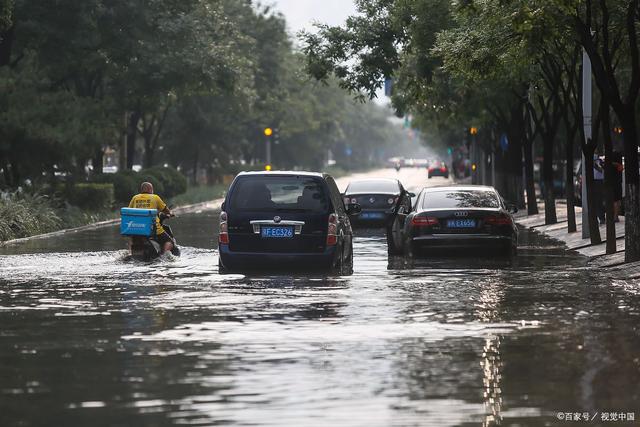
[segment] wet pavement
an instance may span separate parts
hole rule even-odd
[[[177,425],[280,426],[482,426],[636,425],[640,422],[604,422],[601,412],[632,413],[640,421],[640,288],[637,283],[609,279],[603,271],[586,267],[586,260],[529,231],[521,231],[519,255],[513,263],[503,259],[468,257],[421,260],[387,259],[385,238],[372,232],[361,232],[355,242],[355,275],[343,278],[295,275],[218,276],[215,246],[217,213],[205,212],[175,219],[173,227],[184,249],[182,258],[146,264],[124,261],[125,243],[114,226],[0,249],[0,426],[154,426]],[[598,414],[590,423],[560,420],[557,412]]]

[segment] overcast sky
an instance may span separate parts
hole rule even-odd
[[[263,4],[272,4],[283,13],[286,18],[289,31],[293,37],[301,30],[313,30],[313,23],[318,22],[333,25],[343,24],[347,17],[356,13],[356,9],[352,0],[264,0]],[[376,102],[381,104],[385,104],[389,101],[384,95],[384,90],[379,90]]]
[[[343,23],[348,16],[355,13],[355,7],[352,0],[264,0],[263,3],[268,4],[274,4],[284,14],[287,19],[290,32],[294,34],[303,29],[312,29],[314,21],[335,25]]]

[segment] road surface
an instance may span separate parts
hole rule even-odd
[[[567,412],[599,417],[610,411],[640,418],[640,293],[636,282],[610,279],[599,270],[587,269],[585,259],[525,230],[521,232],[519,256],[513,263],[481,256],[411,260],[388,258],[384,238],[378,231],[361,232],[355,242],[355,275],[342,278],[300,275],[218,276],[216,250],[217,212],[204,212],[175,219],[173,227],[184,249],[182,258],[149,264],[124,262],[125,244],[115,227],[72,234],[0,249],[0,426],[171,426],[175,425],[276,426],[552,426],[585,424],[564,421]],[[403,169],[399,174],[409,188],[446,183],[441,177],[428,181],[421,170]],[[638,425],[632,422],[604,423],[598,418],[589,425]],[[375,173],[394,177],[395,171]]]

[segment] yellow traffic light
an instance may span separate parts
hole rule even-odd
[[[471,127],[470,130],[470,134],[473,135],[477,135],[478,131],[478,128],[476,127]]]
[[[474,164],[472,164],[472,171],[473,171],[475,172],[477,168],[477,166],[474,162]]]
[[[268,137],[272,136],[273,134],[273,129],[268,127],[264,129],[264,135]]]
[[[267,171],[271,171],[272,170],[272,166],[269,164],[268,163],[265,167],[266,172]]]

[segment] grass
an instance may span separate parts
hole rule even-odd
[[[171,199],[169,203],[175,207],[205,202],[220,198],[224,196],[224,192],[228,189],[228,185],[218,184],[211,186],[193,186],[188,188],[187,192],[186,192]]]

